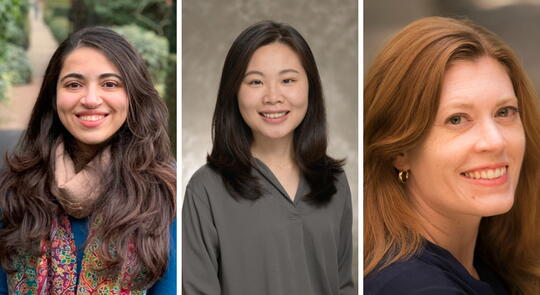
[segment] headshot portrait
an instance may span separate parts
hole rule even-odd
[[[40,90],[27,125],[16,147],[5,155],[5,166],[0,173],[0,294],[176,294],[176,166],[167,132],[168,111],[153,83],[145,62],[136,49],[121,35],[110,29],[102,27],[87,27],[70,34],[55,50],[46,68]]]
[[[280,3],[255,2],[250,6],[234,1],[226,5],[217,3],[209,11],[206,5],[195,3],[184,5],[183,34],[183,160],[183,183],[185,187],[182,214],[182,290],[186,294],[356,294],[356,234],[355,223],[357,195],[357,140],[356,5],[353,1],[333,6],[321,1],[308,6],[295,2],[292,7],[282,8]],[[212,22],[201,22],[201,15],[215,14]],[[322,17],[332,23],[324,28],[319,25]],[[344,13],[339,20],[330,17],[338,12]],[[306,14],[295,19],[300,9]]]
[[[414,19],[383,40],[383,22],[366,25],[366,40],[380,40],[378,52],[366,53],[364,88],[364,294],[492,294],[538,294],[540,285],[538,194],[540,190],[540,130],[537,126],[540,118],[539,100],[535,84],[531,81],[521,54],[495,32],[478,23],[483,19],[480,15],[495,14],[494,8],[476,6],[467,11],[451,9],[432,1],[433,7],[422,7],[427,10],[436,7],[453,17],[430,16]],[[372,14],[385,4],[370,2]],[[450,11],[463,13],[455,17]]]

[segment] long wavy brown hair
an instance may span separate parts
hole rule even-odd
[[[392,161],[396,156],[419,145],[431,127],[438,109],[443,78],[448,65],[457,60],[474,60],[484,56],[492,57],[506,68],[516,93],[526,139],[526,147],[514,204],[511,210],[505,214],[483,218],[480,225],[476,248],[476,253],[502,276],[514,294],[540,294],[540,249],[539,245],[540,149],[539,108],[537,96],[515,54],[495,34],[469,21],[437,17],[430,17],[413,22],[396,35],[384,48],[376,58],[366,76],[364,99],[364,263],[365,275],[411,256],[418,252],[424,241],[419,230],[419,221],[411,202],[399,180]]]
[[[73,155],[77,146],[72,137],[62,124],[56,112],[56,87],[65,57],[77,48],[90,47],[101,51],[120,71],[129,98],[129,109],[126,121],[107,143],[111,153],[110,167],[103,178],[104,193],[100,197],[90,218],[90,222],[99,216],[102,221],[95,234],[102,241],[98,254],[115,276],[128,255],[128,243],[135,243],[138,261],[135,271],[146,269],[148,279],[137,288],[146,288],[162,276],[167,266],[171,235],[170,226],[175,218],[176,175],[167,132],[168,112],[153,85],[143,60],[126,40],[113,31],[103,28],[87,28],[74,33],[61,43],[49,62],[40,91],[27,128],[14,152],[5,156],[6,168],[0,176],[0,222],[4,225],[0,230],[0,263],[7,272],[14,272],[13,263],[16,258],[15,253],[27,253],[40,256],[38,245],[40,240],[48,240],[52,221],[63,210],[52,194],[49,187],[54,177],[54,147],[59,137],[66,141],[66,149]]]

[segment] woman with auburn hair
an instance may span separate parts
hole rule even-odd
[[[248,27],[234,41],[225,60],[213,118],[213,147],[206,164],[194,174],[186,188],[183,210],[183,241],[183,294],[263,295],[286,294],[341,295],[354,293],[351,271],[352,257],[352,221],[351,194],[342,168],[343,162],[327,156],[326,122],[322,88],[314,57],[308,45],[301,35],[289,25],[270,21],[263,21]]]
[[[540,266],[538,241],[540,177],[540,130],[538,126],[539,112],[537,96],[515,54],[493,33],[471,22],[439,17],[430,17],[413,22],[396,35],[376,58],[367,75],[364,97],[365,122],[364,165],[364,244],[365,294],[540,294]]]
[[[0,175],[0,261],[0,294],[176,294],[175,271],[175,200],[176,180],[174,162],[166,129],[168,117],[167,109],[155,89],[142,59],[125,39],[113,31],[103,28],[87,28],[74,33],[61,43],[50,60],[29,124],[15,151],[5,158],[7,167]]]

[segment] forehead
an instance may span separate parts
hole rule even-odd
[[[507,99],[516,97],[511,80],[505,67],[493,58],[484,56],[473,60],[459,60],[452,63],[446,71],[444,76],[440,99],[440,104],[443,105],[455,103],[472,103],[489,99]]]
[[[104,71],[116,73],[119,73],[119,71],[115,64],[106,56],[104,52],[98,49],[90,47],[80,47],[75,49],[69,53],[65,56],[64,61],[62,65],[61,74],[70,71]]]
[[[289,45],[279,42],[275,42],[262,46],[255,50],[248,64],[248,69],[252,68],[263,67],[271,68],[274,67],[281,67],[285,66],[303,68],[301,63],[300,56]]]

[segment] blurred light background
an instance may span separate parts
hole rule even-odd
[[[406,1],[394,0],[364,0],[364,70],[367,71],[376,55],[390,38],[409,23],[422,17],[431,16],[465,17],[485,27],[500,36],[515,52],[521,61],[538,91],[540,84],[540,34],[538,30],[540,26],[540,0],[410,0]]]
[[[329,131],[329,155],[339,158],[346,158],[347,162],[345,168],[353,196],[354,220],[354,241],[356,249],[358,187],[357,144],[358,140],[357,115],[358,100],[357,83],[357,29],[357,0],[302,0],[292,1],[276,0],[272,1],[260,0],[233,0],[225,1],[211,0],[209,1],[184,1],[182,9],[182,89],[182,172],[182,193],[193,173],[206,162],[206,156],[211,150],[211,120],[215,103],[222,69],[226,54],[234,39],[248,26],[256,22],[267,19],[288,23],[297,29],[307,41],[313,51],[320,73],[325,94]],[[357,261],[357,250],[353,260]]]
[[[171,0],[144,0],[138,1],[122,0],[0,0],[0,142],[1,168],[5,152],[13,149],[26,126],[39,91],[45,70],[50,58],[60,42],[66,38],[69,33],[88,26],[104,26],[109,27],[121,34],[139,51],[147,65],[155,85],[169,107],[171,120],[169,126],[172,143],[176,141],[176,4]]]

